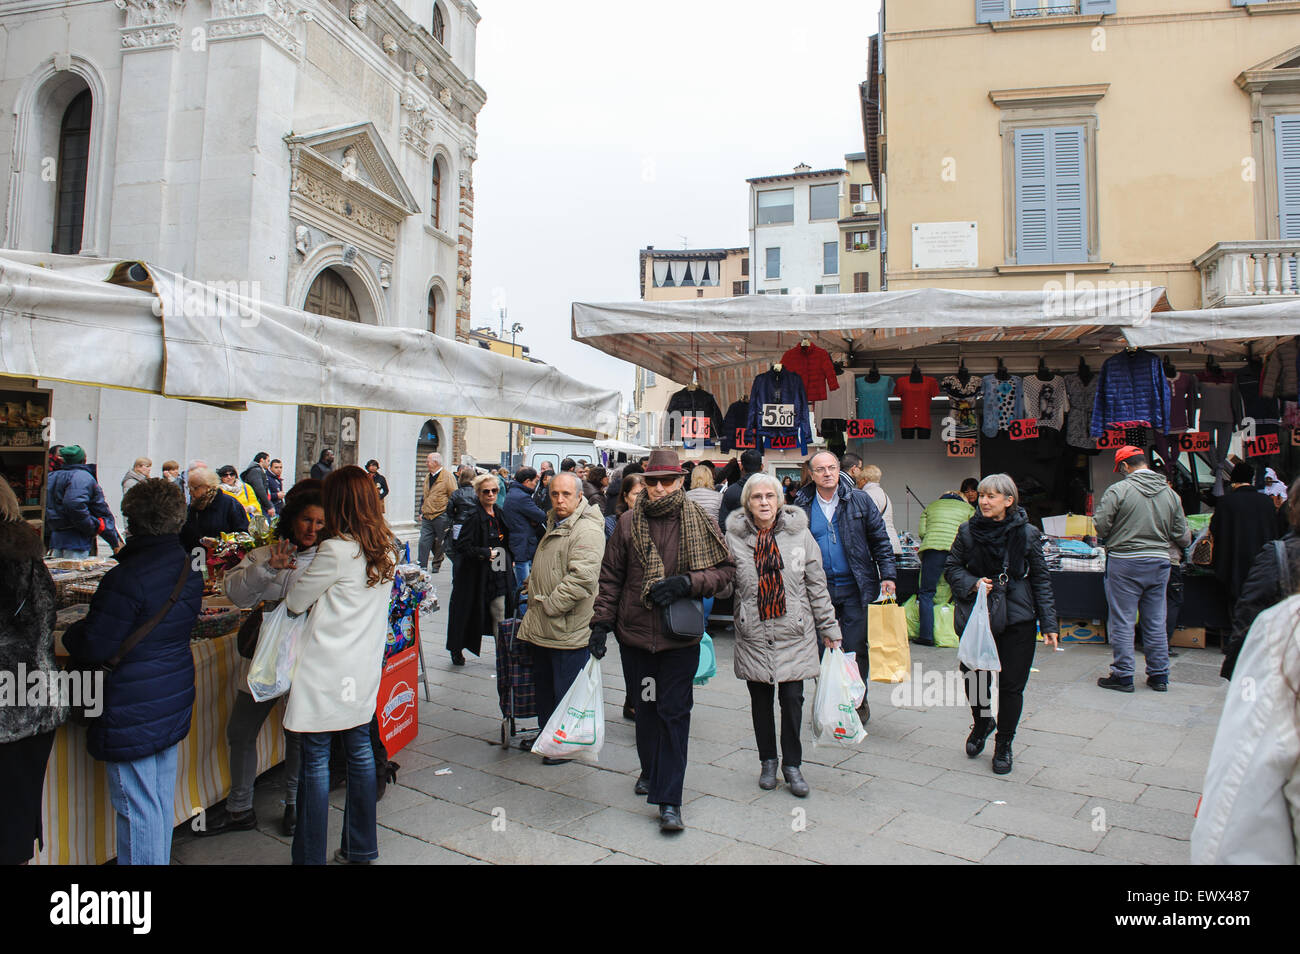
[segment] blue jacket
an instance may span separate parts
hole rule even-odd
[[[783,368],[782,372],[766,371],[756,376],[752,385],[749,408],[748,428],[761,432],[761,437],[769,440],[773,437],[793,435],[797,437],[801,453],[806,454],[808,444],[812,438],[809,417],[809,410],[803,380],[792,371]],[[767,428],[762,426],[763,404],[794,404],[794,426],[789,428]]]
[[[852,483],[844,474],[836,490],[839,500],[835,514],[836,529],[843,543],[851,570],[860,591],[863,605],[873,602],[879,597],[881,580],[896,580],[897,576],[892,547],[882,516],[868,494],[852,487]],[[795,499],[795,505],[801,507],[811,520],[817,486],[811,484],[801,489]]]
[[[1122,351],[1107,359],[1100,369],[1090,428],[1090,437],[1101,437],[1108,424],[1131,421],[1147,421],[1160,435],[1169,431],[1171,397],[1169,383],[1163,372],[1160,359],[1150,352],[1139,350],[1135,352]]]
[[[159,624],[104,679],[103,712],[88,730],[88,750],[95,759],[114,762],[131,761],[158,753],[184,739],[189,732],[195,692],[195,670],[189,639],[201,605],[203,582],[200,572],[192,570],[177,602]],[[189,560],[176,535],[133,536],[117,555],[118,565],[104,576],[84,619],[70,627],[63,640],[67,649],[78,662],[93,663],[108,660],[133,630],[153,616],[172,592],[181,569]]]
[[[47,482],[46,518],[51,530],[51,547],[78,550],[95,550],[95,537],[103,531],[110,538],[116,534],[112,513],[108,506],[102,490],[88,468],[83,463],[64,467],[50,475]]]
[[[516,483],[511,486],[502,504],[503,518],[508,530],[514,562],[531,562],[538,543],[545,530],[546,514],[535,502],[527,489]]]

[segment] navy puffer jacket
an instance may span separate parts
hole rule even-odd
[[[897,573],[892,546],[882,515],[868,494],[855,488],[847,475],[842,474],[836,492],[839,498],[835,514],[836,529],[845,543],[845,554],[861,595],[863,606],[879,599],[881,580],[897,581]],[[800,490],[794,504],[803,510],[811,522],[814,497],[817,492],[816,484],[808,484]]]
[[[201,606],[203,583],[201,574],[192,570],[177,602],[158,625],[104,679],[103,713],[89,727],[88,750],[95,759],[114,762],[131,761],[158,753],[181,741],[189,732],[195,692],[195,672],[189,639]],[[175,535],[132,536],[117,556],[118,566],[105,575],[84,620],[70,627],[64,639],[65,646],[78,662],[95,663],[108,659],[137,627],[152,617],[165,603],[189,558]]]

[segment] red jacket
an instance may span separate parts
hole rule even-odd
[[[827,382],[831,391],[838,389],[839,385],[834,367],[827,351],[815,345],[806,348],[799,346],[792,347],[781,358],[782,365],[800,376],[804,382],[807,401],[811,403],[826,400],[828,394]]]

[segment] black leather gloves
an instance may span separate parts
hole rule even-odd
[[[690,578],[685,575],[675,575],[658,581],[650,587],[649,594],[652,601],[661,607],[666,606],[689,595],[691,587]]]
[[[600,661],[605,656],[607,640],[610,628],[602,624],[596,624],[591,627],[591,633],[588,646],[591,656]]]

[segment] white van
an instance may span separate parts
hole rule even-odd
[[[600,459],[593,440],[564,434],[552,434],[543,436],[532,436],[530,445],[524,450],[524,465],[540,471],[541,462],[549,462],[556,473],[560,472],[560,462],[567,457],[572,458],[576,462],[599,463]]]

